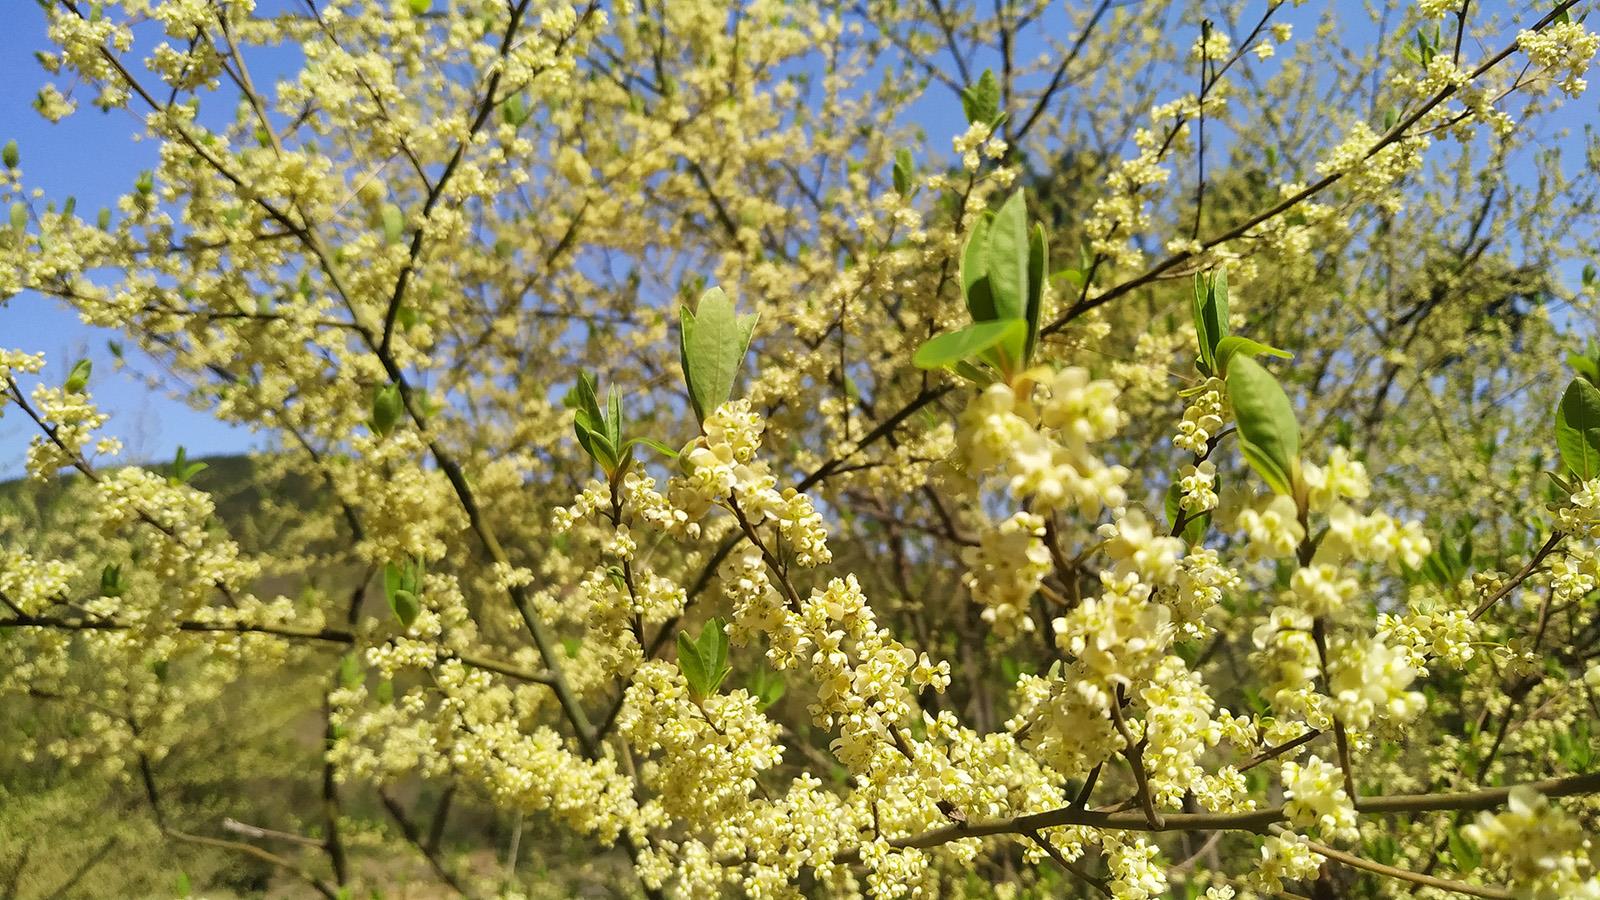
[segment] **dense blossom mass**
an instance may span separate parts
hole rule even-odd
[[[133,115],[151,165],[104,211],[33,186],[30,144],[4,147],[0,287],[12,306],[54,298],[115,337],[108,357],[45,360],[46,336],[10,329],[0,353],[0,412],[33,435],[22,484],[0,510],[0,880],[36,893],[264,892],[377,897],[419,882],[469,896],[637,895],[656,897],[1600,897],[1600,352],[1582,343],[1592,325],[1599,138],[1572,128],[1599,40],[1573,0],[1506,9],[1457,0],[1375,5],[1376,44],[1355,52],[1339,43],[1355,4],[887,3],[570,3],[559,0],[53,0],[35,110],[67,132],[91,107]],[[234,482],[188,456],[140,465],[95,393],[126,369],[269,442]],[[80,841],[62,810],[82,783],[120,830]],[[181,846],[157,874],[101,861]]]

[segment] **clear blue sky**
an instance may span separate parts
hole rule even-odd
[[[113,204],[117,196],[128,191],[139,171],[155,167],[157,144],[130,140],[140,126],[127,112],[100,113],[80,98],[80,112],[53,126],[31,109],[35,94],[47,77],[33,56],[47,45],[44,14],[31,2],[5,0],[7,10],[0,32],[0,140],[15,139],[19,146],[25,183],[56,199],[75,194],[81,210],[92,211]],[[256,437],[247,430],[225,425],[173,398],[169,392],[148,386],[140,377],[160,373],[154,361],[129,350],[129,367],[116,373],[107,343],[115,334],[82,324],[74,313],[51,299],[25,292],[0,307],[0,346],[47,354],[46,378],[59,382],[77,359],[88,357],[94,362],[93,394],[103,410],[113,414],[105,432],[123,439],[128,461],[169,460],[180,443],[199,452],[238,451],[252,445]],[[37,429],[15,409],[0,419],[0,479],[21,473],[27,446]]]
[[[154,167],[156,144],[131,140],[142,127],[128,112],[101,114],[80,96],[80,111],[58,126],[45,122],[30,106],[45,77],[33,54],[46,46],[43,12],[22,0],[4,0],[10,9],[0,33],[0,141],[14,137],[19,144],[26,184],[43,188],[51,199],[76,195],[80,209],[88,211],[112,204],[117,195],[129,190],[138,172]],[[222,424],[178,401],[170,391],[147,382],[161,371],[154,361],[129,348],[129,367],[116,372],[106,343],[116,335],[81,324],[74,314],[48,298],[24,293],[0,308],[0,346],[45,352],[50,362],[47,379],[60,380],[75,360],[87,357],[95,361],[94,393],[101,406],[114,416],[106,431],[124,439],[128,461],[169,460],[180,443],[196,454],[239,451],[260,444],[260,438],[247,430]],[[935,83],[910,113],[925,129],[933,154],[947,154],[949,137],[964,127],[959,105],[946,87]],[[14,412],[0,419],[0,479],[20,473],[33,425]],[[1309,38],[1324,7],[1313,3],[1300,10],[1285,10],[1283,17],[1296,24],[1296,39]],[[1364,16],[1352,8],[1342,40],[1359,47],[1375,37]],[[1573,127],[1595,120],[1593,93],[1570,106]],[[1474,16],[1506,16],[1505,3],[1474,3]],[[1174,40],[1192,41],[1193,25],[1178,23],[1173,15]],[[267,68],[291,62],[295,51],[285,49]],[[1039,52],[1040,47],[1018,47],[1019,57],[1026,59]],[[1523,20],[1534,14],[1523,7],[1511,17]],[[283,0],[263,0],[264,12],[279,5]],[[1057,6],[1048,15],[1057,20],[1064,15]],[[1259,14],[1253,4],[1245,15]],[[1218,158],[1225,151],[1214,142]]]

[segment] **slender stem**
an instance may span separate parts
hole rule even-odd
[[[405,838],[424,858],[439,877],[457,893],[463,895],[467,893],[453,873],[446,867],[436,852],[428,847],[420,831],[402,806],[386,789],[379,787],[378,796],[386,811],[400,828]]]
[[[1368,860],[1310,840],[1302,839],[1306,847],[1321,856],[1344,864],[1380,875],[1413,883],[1477,897],[1492,898],[1496,900],[1511,900],[1515,895],[1505,888],[1475,885],[1415,872]],[[1279,835],[1292,836],[1291,832],[1280,826],[1273,826],[1270,830]]]
[[[1159,827],[1152,828],[1143,812],[1085,810],[1069,806],[1036,813],[971,823],[958,827],[944,827],[890,841],[892,847],[925,849],[968,838],[1010,834],[1018,836],[1030,831],[1072,824],[1110,830],[1146,832],[1231,830],[1261,832],[1286,820],[1282,805],[1245,812],[1211,813],[1167,813]],[[1409,814],[1444,811],[1493,809],[1503,805],[1515,785],[1464,792],[1364,797],[1355,803],[1358,812],[1370,814]],[[1600,772],[1526,783],[1526,787],[1549,797],[1600,794]],[[845,864],[860,859],[857,850],[840,854],[834,861]]]
[[[1470,615],[1471,620],[1478,620],[1490,609],[1528,578],[1558,546],[1566,536],[1557,530],[1551,534],[1547,540],[1523,568],[1518,571],[1515,575],[1476,607]]]
[[[1111,716],[1114,724],[1124,743],[1123,752],[1131,767],[1138,791],[1138,800],[1150,829],[1154,831],[1164,830],[1163,817],[1155,808],[1153,795],[1143,761],[1144,741],[1134,742],[1121,711],[1121,693],[1120,688],[1111,705]]]
[[[1055,846],[1036,831],[1029,831],[1025,835],[1038,846],[1055,862],[1064,870],[1088,884],[1100,893],[1108,897],[1113,895],[1105,879],[1094,876],[1074,863],[1066,859]]]

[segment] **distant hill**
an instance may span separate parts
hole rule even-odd
[[[302,479],[280,479],[273,485],[262,485],[256,460],[246,454],[228,454],[196,458],[190,462],[205,462],[206,468],[194,475],[190,484],[211,494],[216,505],[216,516],[224,525],[235,526],[251,521],[260,510],[262,499],[270,493],[281,502],[298,497],[307,507],[324,501],[325,486]],[[0,519],[14,513],[26,527],[48,527],[56,506],[65,494],[67,485],[75,483],[84,476],[74,472],[48,482],[41,482],[25,477],[0,482]],[[158,473],[170,469],[170,463],[145,465]],[[5,524],[0,521],[0,541],[7,537]]]

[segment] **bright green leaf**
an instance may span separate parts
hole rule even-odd
[[[1562,460],[1579,481],[1585,481],[1600,475],[1600,389],[1585,379],[1577,378],[1572,381],[1558,405],[1556,412],[1556,440]]]
[[[963,248],[959,266],[959,274],[964,298],[973,322],[985,322],[997,318],[991,283],[988,277],[988,231],[991,217],[983,215],[975,221]]]
[[[179,485],[188,483],[195,475],[209,467],[208,463],[202,461],[188,462],[186,450],[181,444],[177,449],[169,480],[172,484]]]
[[[608,414],[605,422],[607,435],[610,444],[620,452],[623,446],[622,427],[621,394],[614,384],[608,389]]]
[[[987,232],[987,275],[992,293],[995,313],[993,319],[1026,319],[1028,297],[1029,239],[1025,193],[1019,189],[1008,198],[989,224]]]
[[[684,675],[692,694],[696,697],[704,697],[709,693],[708,689],[709,679],[705,663],[701,656],[699,647],[689,636],[687,631],[681,631],[677,637],[678,665]]]
[[[397,620],[406,628],[411,627],[420,612],[420,603],[416,595],[409,591],[399,590],[389,595],[388,599],[390,607]]]
[[[1025,312],[1028,328],[1024,356],[1024,361],[1031,361],[1038,341],[1041,323],[1043,293],[1048,265],[1048,236],[1042,224],[1036,223],[1032,232],[1029,245],[1027,302]]]
[[[999,118],[1000,86],[992,70],[986,69],[977,82],[960,91],[963,110],[969,124],[976,123],[992,124]]]
[[[1293,495],[1293,485],[1299,465],[1299,431],[1292,405],[1276,379],[1251,357],[1235,354],[1226,377],[1227,393],[1235,414],[1242,453],[1246,460],[1277,493]]]
[[[391,610],[403,627],[410,628],[420,612],[421,606],[419,597],[421,590],[423,567],[420,561],[413,561],[398,565],[392,561],[385,564],[384,573],[384,592]]]
[[[514,127],[520,126],[526,122],[529,116],[529,112],[526,95],[519,93],[514,93],[501,104],[501,113],[503,122]]]
[[[912,189],[912,183],[915,172],[915,166],[911,151],[907,148],[901,148],[896,154],[892,169],[892,179],[895,190],[902,198],[910,196]]]
[[[64,384],[64,389],[70,393],[82,392],[86,387],[92,371],[92,364],[90,360],[82,359],[75,363]]]
[[[1225,270],[1218,270],[1208,274],[1196,274],[1194,285],[1193,318],[1198,341],[1199,358],[1203,364],[1203,370],[1210,374],[1219,374],[1219,367],[1216,357],[1216,348],[1221,341],[1228,336],[1228,290]]]
[[[779,700],[786,693],[786,683],[783,676],[764,667],[757,669],[750,679],[748,686],[750,693],[758,699],[762,710],[769,708]]]
[[[922,345],[914,354],[913,363],[921,369],[939,369],[972,359],[987,350],[1009,342],[1015,342],[1026,334],[1026,322],[1021,319],[976,322],[962,329],[937,336]]]
[[[375,389],[369,426],[373,432],[386,438],[396,427],[404,412],[404,404],[398,385],[386,384]]]
[[[1230,335],[1215,343],[1213,350],[1215,370],[1218,374],[1225,375],[1229,366],[1229,362],[1234,355],[1242,353],[1252,357],[1263,355],[1292,360],[1293,354],[1283,350],[1245,337]]]
[[[713,618],[704,625],[698,643],[700,656],[705,665],[708,678],[706,694],[714,693],[731,670],[728,664],[729,641],[726,635],[726,623],[720,618]]]
[[[381,211],[381,222],[386,243],[393,245],[399,243],[403,237],[405,224],[403,212],[395,204],[385,204]]]
[[[634,437],[627,440],[621,449],[626,452],[636,445],[644,445],[669,458],[676,458],[679,454],[678,450],[659,440],[648,437]]]
[[[1577,353],[1569,353],[1567,357],[1568,364],[1579,374],[1592,383],[1600,383],[1600,362],[1593,358]]]
[[[341,659],[339,677],[340,684],[348,690],[361,684],[364,679],[359,658],[356,653],[347,653]]]
[[[699,422],[731,397],[735,378],[752,339],[757,315],[736,316],[734,303],[720,288],[712,287],[701,296],[697,309],[681,306],[680,333],[681,362],[692,406]]]

